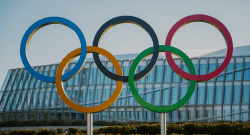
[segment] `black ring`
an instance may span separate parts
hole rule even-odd
[[[145,68],[145,69],[135,75],[135,80],[139,80],[141,78],[145,76],[152,70],[158,59],[159,51],[159,44],[158,39],[156,34],[149,24],[148,24],[144,21],[138,18],[131,16],[120,16],[112,19],[103,24],[97,32],[94,38],[93,45],[94,46],[98,47],[99,42],[100,40],[107,30],[116,25],[122,23],[132,23],[137,25],[141,27],[148,32],[153,42],[154,50],[152,58],[149,63]],[[105,68],[101,62],[98,53],[93,53],[93,55],[95,62],[97,66],[103,73],[105,75],[111,79],[118,81],[128,82],[128,76],[121,76],[114,74]]]

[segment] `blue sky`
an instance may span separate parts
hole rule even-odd
[[[26,30],[35,22],[45,17],[56,16],[62,17],[70,20],[76,24],[82,31],[86,39],[88,46],[92,46],[93,39],[98,29],[107,21],[117,16],[128,15],[134,16],[140,18],[148,23],[153,28],[157,35],[160,44],[164,44],[168,32],[177,21],[187,16],[194,14],[203,14],[211,16],[221,21],[228,29],[233,39],[234,47],[248,45],[250,44],[250,1],[244,0],[232,1],[234,0],[211,0],[207,1],[203,0],[150,0],[138,0],[116,1],[118,0],[98,1],[74,0],[75,1],[65,0],[21,0],[1,0],[0,5],[0,88],[9,69],[23,67],[20,57],[20,46],[21,40]],[[57,24],[44,27],[35,33],[29,44],[28,53],[29,62],[32,66],[43,65],[60,62],[68,53],[75,49],[80,47],[80,43],[76,34],[70,28]],[[121,24],[110,29],[103,37],[100,43],[100,47],[104,48],[113,54],[139,53],[145,49],[152,46],[152,42],[148,34],[141,28],[133,24]],[[207,23],[195,22],[182,27],[175,35],[172,41],[172,46],[176,47],[182,50],[195,49],[210,49],[225,48],[226,44],[222,34],[215,28]],[[91,57],[90,53],[88,56]]]

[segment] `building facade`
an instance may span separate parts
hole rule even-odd
[[[235,47],[231,61],[226,70],[217,77],[211,80],[197,83],[194,93],[187,103],[179,109],[172,112],[166,113],[167,122],[198,121],[205,121],[209,122],[216,121],[249,121],[250,115],[249,109],[250,105],[250,46]],[[61,99],[57,92],[55,84],[43,82],[35,78],[28,73],[25,68],[18,68],[9,70],[0,92],[0,116],[1,120],[16,119],[59,119],[63,117],[70,119],[86,119],[86,114],[77,112],[66,105]],[[178,102],[187,92],[189,85],[189,81],[181,78],[170,68],[164,54],[160,54],[157,63],[154,68],[147,76],[140,80],[136,81],[137,90],[141,97],[149,103],[158,106],[167,106]],[[73,78],[63,83],[65,88],[65,92],[72,101],[80,105],[88,107],[99,105],[107,100],[113,92],[116,86],[116,81],[110,79],[103,75],[101,71],[97,68],[93,59],[88,57],[82,70]],[[100,112],[94,114],[94,120],[111,121],[160,121],[160,113],[150,111],[144,108],[134,99],[129,88],[128,83],[123,83],[122,91],[117,101],[108,108]],[[191,58],[196,70],[196,74],[203,75],[211,72],[218,68],[223,61],[227,51],[223,49],[204,55]],[[127,54],[125,55],[117,55],[116,57],[122,68],[124,75],[128,75],[129,69],[133,59],[139,54]],[[34,69],[41,74],[48,76],[55,76],[58,63],[49,65],[35,66]],[[107,69],[115,73],[112,63],[105,58],[101,57],[102,62]],[[187,72],[189,72],[184,62],[178,58],[174,58],[177,65]],[[150,56],[141,62],[137,69],[137,72],[141,71],[150,60]],[[72,61],[67,68],[65,72],[73,68],[76,62]]]

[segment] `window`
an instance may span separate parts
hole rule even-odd
[[[48,107],[49,105],[49,103],[50,91],[46,91],[45,100],[45,107]],[[53,99],[52,98],[52,100],[53,100]]]
[[[138,66],[137,71],[137,73],[141,72],[145,67],[146,66]],[[137,83],[144,83],[144,78],[143,78],[139,80],[138,79]],[[151,72],[152,72],[152,71],[151,70]]]
[[[151,104],[151,92],[147,93],[145,95],[145,101]]]
[[[208,72],[210,73],[214,71],[215,71],[215,66],[217,65],[213,64],[209,64],[209,67]],[[212,80],[208,80],[210,81],[214,81],[214,79],[210,79]]]
[[[97,68],[91,68],[90,71],[89,83],[90,85],[95,83],[96,69]]]
[[[158,83],[162,82],[161,78],[162,80],[162,65],[156,65],[155,68],[155,72],[156,70],[155,75],[155,82]],[[152,71],[151,70],[151,72],[152,72]]]
[[[189,71],[186,65],[184,63],[182,66],[182,70],[185,72],[189,73]],[[181,78],[181,82],[186,82],[189,81],[183,78]]]
[[[101,100],[101,94],[102,90],[100,89],[96,89],[95,94],[94,102],[95,101]]]
[[[94,91],[93,89],[88,89],[87,94],[87,102],[89,102],[93,101],[93,97]]]
[[[171,81],[175,82],[179,82],[180,77],[174,72],[173,73],[173,80]],[[179,67],[180,67],[180,65],[176,65]]]
[[[235,80],[241,80],[242,69],[241,71],[242,67],[242,63],[236,63],[236,65],[235,70],[238,70],[236,71],[235,72]],[[239,69],[240,69],[240,70],[239,71]]]
[[[109,96],[110,98],[109,94],[110,90],[108,89],[104,89],[103,94],[103,100],[108,100]]]
[[[226,81],[231,81],[232,80],[233,68],[233,63],[229,63],[226,69]]]
[[[135,98],[131,97],[128,97],[127,100],[127,106],[132,106],[133,104],[133,99]]]
[[[224,97],[224,104],[230,104],[231,94],[231,90],[232,86],[225,86]]]
[[[83,70],[81,81],[82,84],[85,85],[86,85],[88,81],[89,70],[90,69],[86,68],[81,69]]]
[[[249,67],[246,69],[244,69],[244,80],[250,80],[250,69],[249,65],[250,67],[250,62],[246,62],[248,63],[245,63],[245,67]]]
[[[110,84],[111,83],[111,79],[106,76],[105,75],[104,84]],[[112,71],[112,67],[107,67],[107,71],[108,69],[111,73]]]
[[[224,70],[219,76],[218,75],[216,79],[218,80],[216,81],[223,81],[223,74]],[[221,63],[218,63],[218,67],[220,67]]]
[[[186,95],[187,91],[187,87],[180,87],[180,100]]]
[[[191,97],[188,102],[189,105],[194,105],[195,101],[195,94],[197,90],[198,89],[195,89]]]
[[[200,64],[200,73],[199,74],[201,75],[205,75],[206,74],[207,66],[206,64]]]
[[[169,93],[169,88],[165,89],[163,89],[163,96],[162,94],[163,98],[162,96],[163,101],[163,105],[169,105],[169,96],[170,98]]]
[[[199,87],[198,88],[198,95],[197,104],[201,104],[200,105],[204,103],[204,95],[205,87],[203,86]]]
[[[173,87],[171,90],[171,105],[175,104],[176,102],[177,104],[178,99],[177,101],[178,87]]]
[[[154,91],[153,94],[154,94],[153,97],[154,95],[153,102],[154,100],[154,105],[160,105],[160,91]]]
[[[243,88],[242,99],[242,103],[248,103],[249,101],[249,89],[250,91],[249,85],[244,85]]]
[[[99,68],[98,68],[97,72],[97,76],[96,80],[97,80],[96,84],[102,84],[102,81],[104,76],[102,72],[101,72]]]
[[[154,70],[153,70],[145,77],[146,79],[146,83],[152,83],[153,81],[153,74]]]
[[[221,104],[222,96],[222,86],[216,86],[215,100],[215,104]]]
[[[170,82],[170,79],[172,70],[169,65],[165,65],[164,78],[164,82]]]
[[[240,85],[236,85],[234,86],[233,97],[233,104],[238,104],[239,103],[240,93],[241,86]]]

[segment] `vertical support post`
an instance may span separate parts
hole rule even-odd
[[[89,135],[93,135],[93,113],[87,113],[87,134]]]
[[[161,135],[167,135],[166,130],[166,113],[162,112],[161,115]]]

